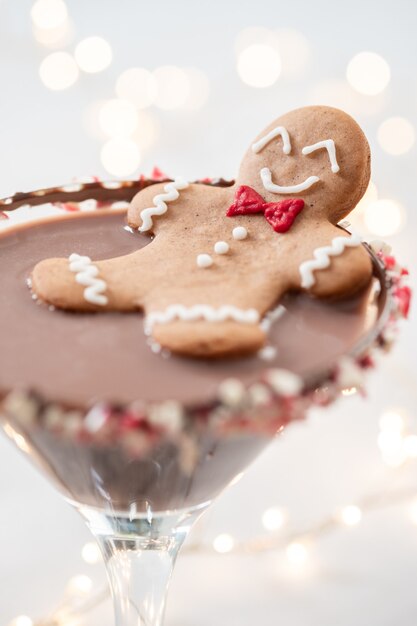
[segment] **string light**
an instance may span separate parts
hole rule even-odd
[[[271,507],[264,512],[262,516],[262,523],[265,529],[272,531],[276,531],[280,529],[284,526],[286,520],[286,516],[282,509],[278,507]]]
[[[213,543],[213,547],[216,552],[223,554],[228,553],[232,551],[235,544],[234,539],[230,534],[220,534],[214,539]]]
[[[281,73],[281,59],[278,50],[271,45],[263,44],[252,44],[246,48],[239,54],[237,62],[237,72],[242,81],[249,86],[257,88],[264,88],[272,86],[278,79]]]
[[[89,564],[93,565],[99,563],[102,559],[101,553],[98,545],[94,542],[88,542],[83,546],[81,554],[84,561]]]
[[[70,596],[76,596],[76,597],[89,595],[91,593],[93,584],[91,578],[85,575],[77,575],[70,579],[67,585],[66,590],[66,594]]]
[[[394,235],[399,232],[403,225],[405,220],[404,209],[395,201],[388,199],[379,199],[367,205],[364,212],[364,223],[366,227],[372,234],[383,237]]]
[[[110,45],[104,38],[96,36],[91,36],[78,43],[75,49],[75,59],[81,70],[87,73],[97,73],[102,71],[108,67],[112,60],[112,50]]]
[[[153,74],[156,81],[156,90],[155,103],[158,108],[165,110],[172,110],[180,108],[185,104],[188,98],[190,87],[187,75],[185,71],[179,67],[166,65],[168,66],[162,66],[156,69]]]
[[[39,28],[45,30],[50,29],[54,29],[63,25],[68,17],[68,13],[66,5],[63,0],[37,0],[33,5],[31,11],[31,17],[34,25]]]
[[[382,122],[377,131],[377,138],[383,150],[392,155],[401,155],[409,151],[412,147],[415,141],[415,133],[413,125],[407,119],[400,117],[391,117]]]
[[[382,92],[387,86],[390,80],[390,67],[383,57],[373,52],[364,51],[355,55],[348,64],[346,73],[347,79],[351,86],[358,92],[364,95],[373,96]]]
[[[139,109],[143,109],[152,105],[156,97],[157,89],[157,85],[155,77],[150,71],[144,68],[134,67],[126,70],[118,77],[116,84],[116,93],[119,98],[127,100],[131,102]]]
[[[286,555],[288,561],[291,566],[298,569],[303,567],[307,563],[308,559],[308,551],[306,545],[300,542],[294,541],[288,545],[285,551]]]
[[[215,539],[210,547],[202,542],[186,546],[182,553],[192,555],[211,552],[219,554],[255,554],[267,551],[274,551],[284,549],[287,561],[291,568],[292,573],[305,573],[310,554],[309,547],[313,541],[339,528],[356,524],[361,521],[363,514],[367,511],[371,511],[408,502],[409,504],[408,513],[411,521],[417,525],[417,502],[415,498],[416,486],[409,486],[402,489],[397,488],[390,491],[386,487],[365,497],[357,504],[348,505],[340,510],[337,514],[331,514],[316,525],[299,533],[289,531],[286,537],[281,537],[275,534],[255,538],[242,543],[236,543],[232,535],[228,534],[221,534]],[[21,616],[12,621],[8,626],[50,626],[54,624],[68,624],[70,619],[76,621],[88,612],[101,605],[110,595],[110,591],[108,587],[102,589],[92,595],[93,588],[91,579],[87,576],[82,575],[72,578],[67,586],[67,599],[60,608],[47,619],[34,622],[25,616]],[[79,600],[74,608],[73,600],[74,596]],[[20,618],[24,620],[19,623]]]
[[[55,91],[67,89],[77,81],[79,74],[79,70],[72,56],[66,52],[60,51],[49,54],[42,62],[39,69],[39,74],[42,81],[47,88]]]
[[[136,130],[138,122],[138,118],[136,110],[133,104],[129,101],[118,99],[113,99],[104,103],[99,110],[98,119],[100,127],[104,133],[110,137],[116,138],[129,136]]]
[[[137,169],[140,163],[140,153],[137,145],[132,139],[126,138],[115,138],[107,141],[103,146],[101,152],[101,162],[108,173],[117,177],[121,177],[128,176],[134,173]]]
[[[340,513],[340,518],[343,524],[347,526],[354,526],[358,524],[362,519],[362,512],[360,508],[356,505],[348,505],[343,508]]]

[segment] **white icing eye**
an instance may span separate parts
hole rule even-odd
[[[233,229],[232,234],[233,238],[236,240],[243,240],[247,238],[248,234],[248,232],[246,228],[242,226],[238,226]]]
[[[324,140],[303,148],[302,153],[303,155],[307,155],[317,150],[322,149],[326,149],[328,153],[329,158],[332,172],[335,173],[339,172],[340,168],[337,162],[336,155],[336,150],[334,142],[331,138],[327,140]]]
[[[198,267],[203,268],[208,268],[213,265],[213,260],[211,256],[208,254],[199,254],[197,257],[196,262]]]
[[[219,241],[215,243],[214,248],[214,252],[217,254],[222,255],[227,254],[230,248],[228,243],[224,241]]]
[[[273,129],[262,138],[253,144],[252,147],[253,152],[256,153],[260,152],[268,143],[278,136],[281,136],[283,143],[283,150],[284,154],[289,154],[291,151],[291,145],[289,135],[287,131],[284,127],[280,126]]]

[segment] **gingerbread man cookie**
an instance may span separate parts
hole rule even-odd
[[[356,122],[343,111],[323,106],[314,106],[295,110],[279,118],[262,131],[247,150],[234,186],[223,188],[188,183],[182,179],[150,186],[135,196],[128,211],[128,222],[131,227],[150,236],[148,245],[127,256],[94,262],[77,251],[67,259],[48,259],[38,264],[33,271],[32,288],[40,299],[54,306],[73,311],[122,311],[143,310],[145,317],[145,328],[159,344],[175,352],[195,356],[222,356],[257,351],[264,345],[266,338],[260,321],[289,290],[304,290],[319,298],[334,298],[348,296],[366,285],[372,276],[371,261],[359,238],[337,227],[337,223],[354,208],[367,188],[370,174],[370,152],[366,138]]]

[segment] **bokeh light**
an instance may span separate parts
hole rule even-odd
[[[358,525],[362,518],[362,511],[358,506],[354,505],[347,505],[341,510],[340,514],[340,518],[342,523],[348,526],[353,526]]]
[[[40,28],[33,24],[32,28],[33,36],[38,43],[48,48],[61,48],[67,45],[72,41],[74,34],[74,28],[72,23],[68,18],[65,22],[55,28],[47,29]]]
[[[33,23],[37,28],[44,29],[54,29],[64,24],[68,17],[67,6],[63,0],[37,0],[33,5],[31,11],[31,16]]]
[[[378,192],[375,183],[371,180],[368,185],[366,192],[356,206],[354,210],[355,214],[359,215],[363,215],[367,206],[378,199]]]
[[[66,590],[67,595],[77,597],[89,595],[92,589],[93,584],[91,579],[85,575],[77,575],[70,579],[67,585]]]
[[[410,518],[413,523],[417,525],[417,500],[414,500],[411,504],[409,508],[409,512]]]
[[[129,101],[118,99],[113,99],[104,103],[99,110],[99,125],[103,132],[110,137],[116,138],[119,137],[127,137],[133,133],[137,127],[138,119],[136,110],[133,104]]]
[[[364,51],[355,55],[348,64],[346,73],[347,79],[351,86],[357,91],[362,94],[370,96],[376,95],[382,92],[387,86],[390,80],[390,67],[383,57],[373,52]]]
[[[307,548],[303,543],[299,542],[293,542],[288,545],[286,549],[286,555],[289,563],[292,567],[299,568],[303,567],[307,563],[308,559],[308,552]]]
[[[156,106],[164,110],[172,110],[180,108],[185,104],[188,98],[190,87],[187,75],[185,71],[179,67],[166,65],[168,66],[162,66],[156,69],[153,74],[156,81],[157,88],[155,100]]]
[[[235,545],[234,538],[229,534],[224,533],[219,535],[214,539],[213,543],[213,547],[216,552],[221,553],[227,553],[231,551]]]
[[[67,89],[77,81],[79,74],[78,66],[72,56],[66,52],[60,51],[49,54],[42,62],[39,69],[40,77],[45,86],[49,89],[57,91]]]
[[[278,507],[271,507],[264,512],[262,516],[262,523],[265,529],[272,531],[275,531],[281,529],[285,523],[286,519],[286,516],[283,510]]]
[[[311,58],[311,48],[308,40],[303,33],[293,29],[284,29],[277,31],[278,50],[281,57],[282,67],[282,76],[294,78],[301,76],[309,66]]]
[[[407,119],[400,117],[391,117],[382,122],[377,131],[377,136],[379,143],[384,151],[392,155],[400,155],[409,151],[412,147],[415,141],[415,133],[413,125]]]
[[[403,450],[405,454],[408,459],[413,459],[417,458],[417,435],[407,435],[403,440]]]
[[[10,622],[8,626],[33,626],[34,623],[32,619],[28,616],[24,615],[20,615],[15,618]]]
[[[403,413],[401,409],[391,408],[393,409],[387,409],[382,415],[379,421],[379,427],[381,431],[393,431],[401,433],[404,429],[405,423]]]
[[[83,546],[81,554],[84,561],[89,564],[96,564],[102,560],[102,556],[100,550],[98,546],[95,542],[88,542]]]
[[[136,111],[137,122],[137,126],[135,131],[132,136],[139,148],[142,151],[146,150],[155,144],[159,137],[160,133],[160,124],[158,119],[155,114],[154,114],[149,111],[142,111]]]
[[[237,72],[242,81],[249,86],[257,88],[264,88],[272,86],[280,76],[281,70],[281,59],[278,50],[271,45],[263,44],[252,44],[239,53],[237,63]]]
[[[184,72],[186,73],[189,85],[187,97],[182,107],[187,110],[199,110],[205,105],[208,99],[210,91],[210,84],[207,75],[199,69],[195,68],[184,68]]]
[[[132,102],[138,109],[142,109],[148,107],[154,102],[157,91],[157,84],[154,76],[148,69],[137,67],[126,69],[119,77],[116,83],[116,92],[118,97]]]
[[[108,173],[117,177],[122,177],[130,175],[137,170],[140,163],[140,152],[138,147],[132,139],[124,138],[114,138],[106,142],[103,146],[101,152],[101,163]]]
[[[75,59],[81,70],[87,73],[97,73],[102,71],[108,67],[112,60],[112,50],[110,45],[104,38],[96,36],[91,36],[78,43],[75,49]]]
[[[405,221],[405,213],[401,205],[394,201],[389,199],[379,199],[367,205],[364,212],[364,223],[366,227],[372,234],[384,237],[393,235],[400,231]]]

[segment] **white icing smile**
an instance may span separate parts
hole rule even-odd
[[[266,167],[261,169],[260,174],[263,186],[268,191],[279,194],[284,194],[297,193],[305,190],[309,188],[314,184],[320,180],[318,176],[311,176],[306,179],[301,183],[294,185],[287,186],[283,186],[276,184],[272,182],[272,174],[269,168]]]

